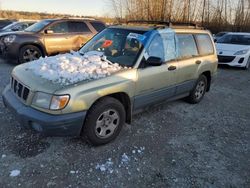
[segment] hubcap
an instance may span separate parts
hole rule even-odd
[[[101,138],[107,138],[111,136],[115,131],[119,124],[120,120],[120,118],[117,111],[113,109],[111,109],[102,113],[98,118],[96,122],[96,126],[95,131],[96,135]]]
[[[37,50],[33,49],[26,49],[28,50],[24,51],[23,56],[24,61],[27,62],[39,59],[41,55]]]
[[[195,92],[195,98],[199,100],[203,95],[205,91],[205,82],[203,81],[201,81],[197,84]]]

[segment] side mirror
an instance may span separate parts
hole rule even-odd
[[[146,61],[147,65],[154,66],[161,66],[163,63],[161,58],[157,57],[154,57],[153,56],[149,57]]]
[[[50,29],[46,30],[43,32],[46,34],[53,34],[54,33],[53,30],[48,30]]]

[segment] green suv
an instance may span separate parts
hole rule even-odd
[[[10,84],[5,89],[3,93],[4,104],[17,116],[22,126],[52,136],[83,136],[94,145],[106,144],[116,138],[125,123],[131,123],[132,115],[140,110],[160,102],[183,98],[192,104],[199,103],[210,89],[212,81],[217,72],[217,57],[213,39],[210,32],[196,26],[167,24],[149,25],[140,23],[130,24],[110,27],[99,33],[81,48],[79,52],[70,53],[41,59],[15,67],[12,73]]]

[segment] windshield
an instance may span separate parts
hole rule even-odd
[[[2,30],[11,30],[14,26],[18,24],[18,22],[15,22],[11,24],[6,26],[7,27],[2,28]]]
[[[52,20],[45,20],[41,21],[32,25],[29,27],[25,29],[25,31],[30,32],[36,32],[40,31],[46,26],[52,22]]]
[[[132,67],[135,63],[141,51],[142,47],[142,43],[138,41],[143,38],[144,38],[143,33],[144,35],[145,31],[137,31],[125,29],[108,28],[98,34],[85,45],[84,45],[80,51],[81,55],[82,54],[92,51],[96,51],[101,52],[106,56],[108,60],[114,63],[117,63],[122,66]]]
[[[0,29],[2,29],[12,23],[14,22],[8,21],[0,21]]]
[[[217,41],[217,43],[229,44],[244,45],[250,45],[250,35],[234,35],[228,34],[224,36]]]

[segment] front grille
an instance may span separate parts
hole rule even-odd
[[[28,88],[21,83],[17,81],[17,80],[12,77],[11,80],[11,88],[14,93],[20,98],[26,102],[26,101],[28,98],[30,92],[29,88]]]
[[[235,58],[235,56],[222,56],[218,55],[218,61],[221,63],[227,63],[232,62]]]

